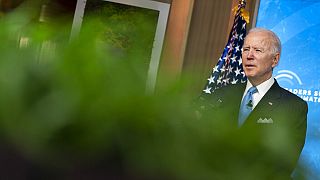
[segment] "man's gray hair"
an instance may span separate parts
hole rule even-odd
[[[252,32],[265,32],[269,34],[271,38],[270,40],[271,44],[271,50],[273,54],[279,53],[280,55],[281,53],[281,42],[278,36],[272,31],[267,29],[261,28],[252,28],[249,32],[249,33]]]

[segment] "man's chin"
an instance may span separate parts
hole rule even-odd
[[[256,79],[254,75],[251,75],[249,74],[245,76],[247,77],[247,79],[251,82],[256,80],[254,79]]]
[[[255,74],[249,71],[245,72],[246,77],[249,78],[254,78],[255,76]]]

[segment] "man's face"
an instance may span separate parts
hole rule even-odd
[[[252,32],[247,35],[243,47],[242,57],[243,63],[243,67],[246,75],[252,84],[256,86],[260,84],[268,79],[272,76],[272,70],[278,63],[279,57],[279,53],[273,54],[271,50],[271,44],[269,40],[272,37],[268,33],[264,32]]]

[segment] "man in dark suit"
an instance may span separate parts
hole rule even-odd
[[[270,177],[277,173],[284,176],[285,178],[289,178],[291,173],[294,169],[304,144],[306,132],[307,107],[307,103],[295,95],[280,87],[276,80],[272,76],[273,68],[277,66],[280,58],[281,48],[281,43],[276,34],[269,30],[258,28],[254,28],[248,34],[243,45],[242,62],[245,74],[248,79],[246,84],[229,85],[215,91],[214,94],[205,98],[210,105],[209,110],[214,112],[214,118],[220,121],[228,122],[235,127],[239,133],[237,141],[245,142],[252,137],[259,140],[259,146],[256,146],[256,151],[248,156],[249,158],[248,166],[258,161],[267,167],[271,167],[269,172]],[[242,135],[246,133],[246,137]]]

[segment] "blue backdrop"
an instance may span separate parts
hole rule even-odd
[[[306,143],[300,157],[299,164],[308,168],[304,173],[309,179],[320,179],[320,125],[319,121],[320,117],[320,73],[319,69],[320,65],[319,59],[320,53],[320,0],[260,0],[260,3],[256,27],[264,27],[273,30],[280,38],[282,42],[282,53],[279,66],[274,69],[274,74],[281,86],[296,94],[308,102],[309,107],[307,135]],[[301,171],[295,171],[296,177]]]

